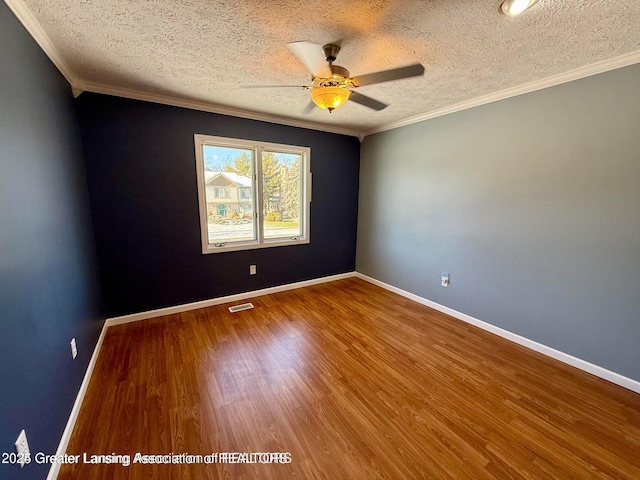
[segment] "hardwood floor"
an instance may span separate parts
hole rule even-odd
[[[215,452],[290,452],[290,464],[198,464],[64,465],[58,479],[231,479],[516,478],[640,478],[640,396],[363,281],[353,278],[251,299],[256,308],[232,314],[223,305],[109,328],[68,449],[68,453],[118,455],[186,453],[206,455]]]

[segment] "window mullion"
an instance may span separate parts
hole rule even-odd
[[[254,182],[255,187],[254,191],[256,196],[255,202],[256,206],[256,223],[258,244],[264,243],[263,200],[263,189],[262,180],[263,176],[262,167],[262,146],[255,147],[254,173],[255,177]]]

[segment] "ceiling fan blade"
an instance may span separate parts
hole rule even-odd
[[[313,76],[327,78],[332,75],[331,70],[325,59],[322,46],[311,42],[302,41],[300,42],[294,42],[287,44],[287,47],[291,52],[305,67]]]
[[[375,84],[423,75],[425,70],[421,64],[416,64],[408,66],[377,72],[360,76],[353,77],[352,80],[355,86],[359,87],[360,86]]]
[[[302,114],[308,114],[312,112],[316,106],[314,102],[313,104],[312,100],[305,108],[302,112]]]
[[[349,97],[349,100],[375,110],[380,111],[387,107],[388,105],[378,101],[370,97],[366,96],[352,90]]]

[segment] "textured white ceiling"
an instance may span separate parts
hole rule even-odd
[[[368,0],[259,0],[22,0],[76,77],[86,82],[156,94],[361,131],[367,131],[479,97],[631,52],[640,50],[640,0],[542,0],[519,18],[511,19],[498,13],[498,2],[494,0]],[[301,89],[239,89],[240,85],[308,85],[310,75],[286,47],[286,43],[303,40],[343,45],[336,64],[346,67],[353,76],[420,62],[426,67],[426,76],[359,88],[359,92],[391,105],[380,113],[351,102],[331,114],[318,108],[306,116],[301,113],[309,101],[308,92]]]

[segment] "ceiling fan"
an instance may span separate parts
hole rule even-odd
[[[323,46],[308,41],[300,41],[287,44],[288,48],[313,76],[311,85],[298,86],[310,91],[312,101],[303,112],[310,113],[316,105],[331,112],[343,105],[349,100],[377,111],[384,110],[388,105],[352,90],[362,86],[380,83],[423,75],[425,70],[422,65],[418,64],[352,77],[346,68],[333,64],[340,50],[340,46],[333,44],[327,44]]]

